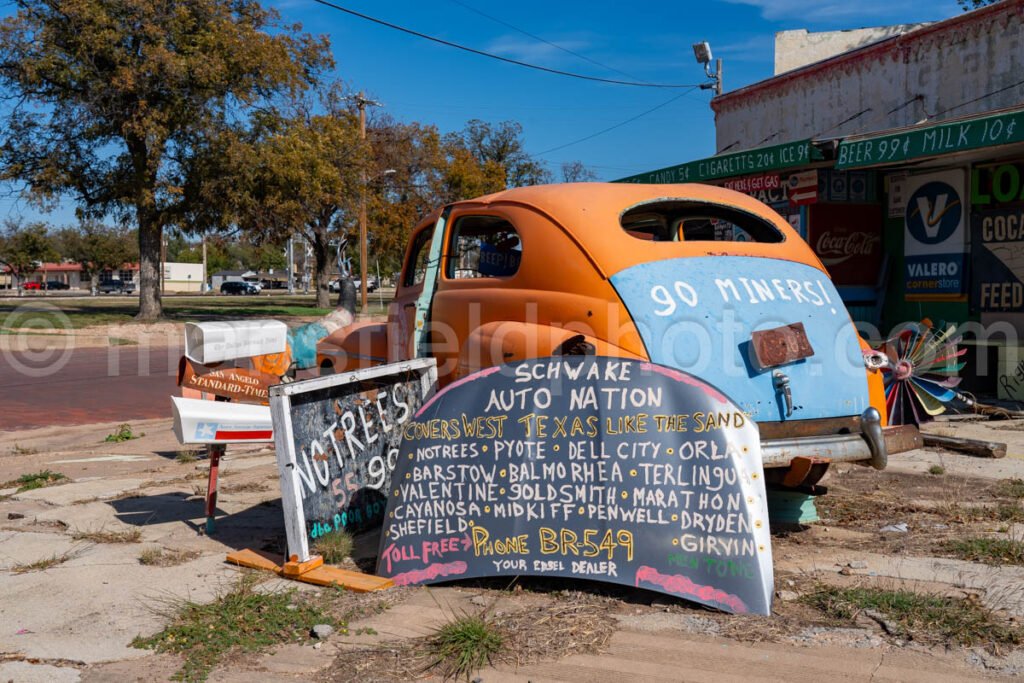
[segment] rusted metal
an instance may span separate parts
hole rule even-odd
[[[219,462],[226,450],[225,444],[210,444],[206,446],[209,460],[209,466],[208,489],[206,499],[206,533],[208,536],[214,533],[215,529],[215,520],[218,486]]]
[[[752,360],[762,369],[772,368],[812,356],[814,351],[810,344],[803,324],[799,322],[771,329],[752,332],[750,345]]]
[[[783,479],[782,484],[788,488],[792,488],[797,487],[805,483],[815,466],[829,464],[829,459],[813,456],[797,456],[791,461],[790,466]]]
[[[856,433],[861,432],[860,415],[855,416],[801,420],[795,420],[783,422],[764,422],[758,423],[762,439],[774,439],[829,435],[833,434]]]
[[[269,387],[280,383],[279,379],[272,375],[242,368],[226,368],[210,369],[200,365],[196,365],[186,358],[181,358],[178,381],[180,386],[192,388],[237,402],[267,404],[269,400]]]
[[[899,425],[884,428],[883,433],[885,440],[887,450],[889,454],[898,453],[916,449],[924,446],[924,442],[920,431],[914,425]]]

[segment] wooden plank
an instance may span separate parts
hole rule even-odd
[[[317,585],[326,586],[336,585],[355,592],[366,592],[386,589],[395,586],[391,579],[338,568],[326,564],[302,574],[295,578],[300,581]]]
[[[271,571],[279,575],[283,574],[281,565],[285,559],[281,556],[270,553],[248,549],[239,550],[228,554],[226,560],[231,563],[249,568]]]
[[[956,437],[942,436],[925,432],[922,434],[925,446],[935,446],[977,457],[992,458],[1005,458],[1008,446],[1004,443],[983,441]]]

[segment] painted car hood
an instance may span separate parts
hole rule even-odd
[[[717,387],[757,421],[777,421],[858,415],[869,406],[868,384],[856,331],[833,283],[823,272],[806,264],[776,259],[740,256],[714,256],[671,259],[640,264],[614,274],[610,279],[635,323],[652,361],[692,373]],[[757,368],[750,360],[751,332],[802,322],[815,355],[765,371]],[[777,369],[789,377],[794,407],[793,414],[787,418],[783,394],[775,388],[772,372]]]

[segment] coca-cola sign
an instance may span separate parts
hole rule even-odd
[[[841,204],[817,203],[808,207],[809,215],[808,242],[829,272],[836,286],[877,286],[882,260],[882,233],[883,207],[878,204]]]
[[[853,257],[860,256],[871,256],[880,241],[880,234],[864,232],[838,233],[827,230],[819,235],[814,246],[815,252],[827,267],[839,264]]]

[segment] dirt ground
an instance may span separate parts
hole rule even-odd
[[[910,637],[868,609],[844,619],[823,611],[805,598],[823,587],[870,587],[962,598],[1012,628],[1024,619],[1024,565],[965,560],[953,543],[966,537],[1024,540],[1024,487],[1012,482],[1024,478],[1024,430],[1019,422],[949,421],[928,427],[941,433],[1008,442],[1008,458],[992,461],[928,448],[892,457],[885,473],[855,466],[836,466],[823,481],[830,493],[817,500],[821,521],[803,528],[772,530],[777,594],[771,618],[727,616],[658,594],[605,585],[565,581],[469,582],[343,597],[348,628],[322,640],[280,646],[258,654],[234,654],[211,672],[210,681],[399,680],[437,677],[437,673],[410,666],[423,639],[452,615],[487,612],[517,643],[517,658],[502,658],[474,675],[483,681],[758,680],[968,680],[1024,674],[1024,650],[1012,645]],[[145,436],[116,444],[103,441],[118,425],[107,424],[0,433],[0,483],[46,469],[66,475],[65,482],[22,492],[0,484],[0,681],[142,681],[170,679],[182,664],[180,657],[131,647],[132,639],[160,631],[168,620],[160,608],[179,598],[206,603],[237,579],[240,570],[224,562],[225,553],[241,548],[282,549],[283,523],[273,453],[259,446],[231,448],[223,464],[217,533],[205,535],[203,504],[208,464],[176,445],[168,419],[132,423],[133,432]],[[138,558],[159,551],[182,558],[176,566],[143,565]],[[274,579],[263,584],[268,590],[286,586],[314,596],[325,590]]]

